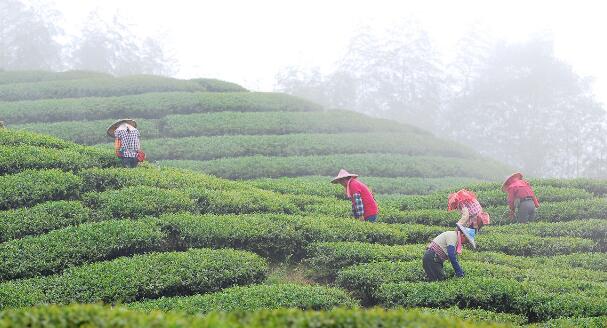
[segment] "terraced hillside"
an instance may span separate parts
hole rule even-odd
[[[453,224],[457,218],[443,209],[447,190],[424,195],[383,196],[379,200],[383,209],[382,222],[371,224],[349,218],[349,203],[328,190],[293,188],[291,194],[260,189],[250,182],[236,182],[189,171],[145,165],[136,169],[119,168],[111,150],[90,148],[52,137],[0,128],[0,327],[31,325],[39,328],[53,323],[69,326],[112,320],[126,326],[261,326],[335,327],[368,326],[399,327],[405,325],[467,327],[506,326],[530,323],[548,327],[588,324],[599,326],[607,321],[607,256],[605,250],[607,235],[607,181],[551,180],[535,181],[538,196],[542,201],[538,221],[527,225],[514,224],[503,217],[503,196],[494,182],[471,186],[494,217],[494,224],[478,237],[479,251],[464,250],[461,262],[467,277],[431,283],[424,281],[421,259],[427,241]],[[263,181],[264,188],[283,190],[284,181]],[[123,304],[115,309],[86,303]],[[247,314],[230,314],[234,310],[245,310]],[[151,310],[175,312],[166,315]],[[374,305],[385,309],[365,309]]]
[[[105,134],[106,127],[117,118],[128,117],[137,119],[142,135],[142,144],[150,160],[164,166],[187,168],[230,179],[250,179],[311,177],[311,181],[332,176],[342,167],[388,185],[424,185],[428,193],[441,187],[502,178],[510,171],[500,164],[480,157],[474,151],[454,142],[438,139],[431,134],[411,126],[369,117],[349,111],[326,110],[313,103],[283,94],[250,92],[232,83],[207,79],[181,80],[152,76],[113,77],[91,72],[50,73],[46,72],[0,72],[0,119],[11,128],[53,135],[82,144],[110,148],[112,143]]]

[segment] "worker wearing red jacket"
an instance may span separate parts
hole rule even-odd
[[[334,183],[338,183],[345,187],[346,195],[352,202],[352,211],[354,217],[363,221],[374,222],[376,221],[378,212],[378,207],[371,192],[368,187],[357,179],[358,175],[350,173],[343,169],[341,169],[337,176],[330,182]]]
[[[515,209],[516,211],[516,218],[519,223],[526,223],[534,220],[535,216],[536,208],[538,208],[540,204],[529,183],[523,179],[523,175],[517,172],[506,179],[502,186],[502,190],[508,194],[508,204],[510,211],[509,215],[511,219],[515,217]]]

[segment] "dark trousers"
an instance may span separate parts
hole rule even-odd
[[[519,223],[528,223],[529,221],[533,221],[535,218],[535,210],[536,212],[535,204],[532,199],[521,199],[518,205],[516,218]]]
[[[374,216],[370,216],[365,219],[365,221],[373,223],[376,222],[377,219],[377,215],[372,215]]]
[[[123,157],[122,160],[123,166],[127,168],[134,168],[137,166],[138,162],[136,157]]]
[[[427,249],[423,257],[423,267],[425,272],[427,276],[428,281],[437,281],[445,279],[445,274],[443,266],[443,261],[437,256],[433,250]]]

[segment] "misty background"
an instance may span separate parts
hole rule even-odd
[[[584,63],[585,53],[593,59],[604,50],[598,37],[583,49],[579,44],[564,45],[556,40],[562,29],[577,26],[573,38],[585,39],[601,31],[569,22],[566,10],[557,15],[564,25],[539,26],[533,30],[515,15],[525,16],[528,21],[539,20],[559,6],[534,7],[515,2],[503,14],[505,24],[524,37],[508,38],[494,30],[487,20],[453,22],[466,13],[448,5],[426,12],[409,12],[406,2],[399,11],[382,20],[367,19],[355,10],[359,2],[324,5],[316,2],[291,6],[274,2],[276,12],[265,12],[269,7],[243,3],[240,8],[231,0],[216,12],[204,5],[192,8],[186,0],[169,2],[178,12],[172,14],[153,2],[130,1],[122,11],[120,3],[112,0],[102,3],[84,0],[76,4],[67,0],[49,1],[0,0],[0,69],[11,70],[37,69],[61,71],[71,69],[100,71],[116,75],[155,74],[178,77],[210,77],[226,79],[262,91],[274,90],[308,98],[329,108],[354,110],[373,116],[392,119],[424,128],[443,138],[460,142],[522,171],[527,175],[539,177],[580,177],[607,178],[607,143],[605,139],[607,121],[603,102],[607,95],[597,91],[603,69]],[[445,18],[445,26],[439,33],[426,17]],[[599,12],[581,1],[576,7],[591,16]],[[331,38],[313,40],[324,29]],[[462,31],[456,36],[444,36],[450,29]],[[289,12],[300,13],[296,20],[290,20]],[[295,55],[284,49],[297,48]],[[576,67],[570,62],[577,57]],[[484,9],[487,4],[475,3]],[[293,24],[301,28],[292,31]],[[215,48],[224,50],[217,55]],[[334,25],[326,25],[333,18]],[[299,41],[303,48],[294,46]]]

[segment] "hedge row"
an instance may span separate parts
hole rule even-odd
[[[164,213],[173,213],[185,211],[195,211],[195,205],[194,200],[186,193],[176,190],[169,190],[146,186],[135,186],[117,190],[110,190],[99,193],[88,193],[83,196],[83,203],[88,207],[93,209],[95,215],[98,220],[108,220],[114,218],[136,219],[148,216],[157,216]]]
[[[601,196],[607,193],[607,180],[584,178],[577,178],[573,179],[528,179],[533,188],[542,186],[546,187],[565,188],[583,189],[596,195]],[[499,183],[482,183],[471,185],[470,188],[475,191],[490,190],[501,190],[501,182]]]
[[[590,239],[598,241],[607,241],[607,220],[599,219],[590,219],[588,220],[577,220],[566,222],[536,222],[527,224],[522,226],[518,225],[498,226],[485,228],[485,232],[491,232],[515,234],[523,233],[543,237],[576,237]]]
[[[570,327],[589,328],[599,328],[607,326],[607,316],[597,316],[599,317],[575,318],[569,318],[555,319],[547,321],[542,323],[538,323],[531,326],[531,327],[542,328],[566,328]]]
[[[6,280],[58,273],[71,266],[154,250],[158,251],[204,247],[219,248],[223,247],[245,249],[274,260],[283,260],[291,256],[302,258],[309,243],[320,241],[364,241],[391,244],[402,243],[419,238],[419,232],[388,225],[373,225],[353,220],[336,220],[332,218],[320,218],[283,216],[196,216],[192,214],[163,215],[160,219],[146,219],[137,221],[121,220],[112,220],[75,226],[53,231],[43,235],[14,240],[0,244],[0,258],[4,259],[0,266],[0,280]],[[334,275],[340,267],[370,259],[383,259],[402,258],[402,253],[411,253],[414,249],[423,250],[423,246],[400,246],[386,251],[385,246],[364,244],[355,245],[358,249],[354,256],[347,258],[350,249],[338,250],[325,254],[318,253],[336,247],[331,245],[306,250],[311,254],[309,264],[314,268],[319,268],[317,275],[324,277]],[[360,254],[361,247],[377,250],[377,254]],[[401,253],[389,255],[390,250]]]
[[[207,92],[247,92],[248,90],[239,85],[235,83],[225,81],[216,79],[204,78],[196,78],[194,79],[190,79],[190,81],[193,81],[204,87]]]
[[[544,203],[537,209],[535,221],[542,222],[558,222],[573,221],[593,219],[603,219],[607,218],[607,200],[602,198],[573,200],[550,203]],[[380,222],[391,223],[419,223],[446,226],[452,226],[458,220],[461,215],[458,211],[451,211],[435,209],[401,210],[402,204],[398,203],[378,197],[380,206],[382,210],[379,218]],[[508,209],[505,205],[500,207],[486,207],[483,209],[491,215],[491,226],[508,225],[518,222],[508,217]],[[503,229],[517,229],[513,227]]]
[[[297,133],[318,133],[355,132],[363,133],[370,132],[393,132],[408,133],[407,137],[414,138],[411,142],[418,141],[430,142],[421,138],[425,137],[434,141],[431,146],[444,148],[446,152],[454,146],[434,138],[426,132],[413,127],[382,119],[376,119],[360,114],[349,111],[301,112],[226,112],[215,113],[201,113],[186,115],[170,115],[161,120],[161,131],[165,136],[178,137],[227,135],[277,135]]]
[[[9,84],[31,82],[51,81],[60,80],[68,80],[94,78],[109,78],[112,76],[105,73],[89,71],[75,70],[60,72],[56,72],[33,70],[20,70],[18,71],[0,71],[0,84]]]
[[[481,251],[490,251],[501,252],[509,255],[526,256],[550,256],[582,252],[590,252],[597,249],[597,243],[588,239],[569,237],[539,237],[522,233],[524,232],[520,231],[516,234],[506,233],[494,233],[480,234],[476,239],[477,245],[477,249]]]
[[[393,244],[405,244],[410,237],[405,228],[388,225],[366,223],[351,219],[337,219],[330,217],[305,217],[293,215],[256,215],[234,216],[215,216],[211,215],[201,216],[189,214],[163,215],[160,219],[164,231],[168,231],[184,247],[226,247],[249,250],[273,260],[283,260],[288,257],[292,257],[296,259],[303,257],[306,245],[321,241],[359,241],[372,243]]]
[[[387,245],[373,244],[358,242],[321,242],[309,245],[306,249],[306,257],[304,260],[305,265],[310,269],[310,275],[317,280],[328,281],[333,281],[340,269],[356,264],[381,261],[408,261],[421,259],[426,245]]]
[[[117,307],[106,307],[99,305],[89,305],[76,304],[67,306],[42,306],[30,308],[11,309],[0,312],[0,327],[30,327],[35,328],[89,326],[105,325],[111,323],[111,327],[155,327],[159,328],[170,327],[231,328],[281,328],[285,327],[302,328],[374,328],[381,327],[390,328],[413,327],[449,327],[453,328],[464,327],[510,327],[509,325],[489,322],[472,322],[463,320],[454,315],[439,315],[425,311],[400,309],[388,310],[378,308],[372,309],[335,309],[328,311],[306,311],[291,309],[262,310],[243,313],[214,312],[202,317],[197,315],[189,316],[177,313],[168,313],[153,311],[149,313]],[[480,321],[487,316],[481,313]],[[475,316],[469,314],[468,319]]]
[[[0,283],[0,308],[24,306],[46,303],[61,303],[65,304],[75,302],[86,303],[91,302],[119,303],[136,301],[146,298],[152,298],[213,292],[227,287],[260,282],[264,279],[268,264],[256,255],[246,252],[226,249],[221,250],[197,249],[185,252],[157,253],[138,255],[128,258],[120,258],[107,262],[99,262],[70,269],[59,275]]]
[[[402,210],[433,209],[447,209],[448,191],[440,191],[429,195],[386,196],[379,198],[382,200],[390,203]],[[560,188],[549,186],[539,186],[534,188],[534,190],[541,204],[553,202],[558,202],[576,200],[584,200],[594,198],[593,194],[585,190],[573,188]],[[493,207],[507,205],[507,194],[501,191],[501,187],[497,189],[476,191],[472,188],[466,188],[476,192],[478,199],[482,206],[487,207]]]
[[[220,112],[227,111],[250,112],[261,112],[270,111],[274,112],[289,111],[300,112],[321,110],[320,106],[300,98],[278,93],[260,93],[256,92],[238,93],[180,92],[155,93],[114,97],[58,99],[12,102],[0,102],[0,112],[6,123],[11,124],[37,122],[86,121],[106,119],[113,119],[117,117],[138,117],[147,119],[160,118],[170,114],[187,114],[205,112]]]
[[[76,174],[83,179],[83,192],[99,192],[107,190],[115,190],[127,187],[142,186],[146,186],[170,189],[175,189],[196,188],[212,190],[245,190],[252,189],[245,184],[235,182],[185,170],[169,168],[143,167],[138,167],[137,169],[117,168],[93,168],[81,170]]]
[[[346,133],[344,134],[302,134],[251,136],[232,136],[196,137],[177,139],[153,139],[145,142],[145,148],[152,160],[163,159],[208,160],[220,158],[260,155],[271,156],[303,156],[360,153],[383,153],[400,154],[413,156],[420,155],[428,155],[462,157],[468,157],[464,151],[453,151],[451,147],[444,147],[433,140],[426,137],[419,141],[410,143],[402,140],[416,139],[407,134],[391,133],[366,133],[362,139],[360,133]]]
[[[279,284],[275,285],[258,285],[242,287],[234,287],[211,294],[182,297],[172,297],[129,304],[129,308],[149,311],[153,310],[172,311],[178,311],[193,314],[204,314],[214,311],[251,311],[261,309],[294,308],[317,310],[328,310],[334,307],[353,307],[359,305],[344,290],[320,286],[314,286],[290,284]]]
[[[607,291],[603,282],[598,282],[583,280],[573,275],[566,278],[559,277],[559,273],[551,270],[520,269],[508,266],[477,262],[462,261],[461,264],[467,279],[480,279],[484,278],[499,279],[512,279],[512,288],[524,288],[544,293],[558,293],[574,295],[587,298],[594,297],[604,298]],[[385,284],[409,282],[419,283],[424,282],[426,278],[421,261],[410,261],[408,262],[381,262],[362,264],[346,268],[340,271],[337,277],[337,285],[349,290],[362,299],[365,304],[374,304],[381,301],[381,286]],[[449,303],[448,298],[442,299],[438,297],[437,301],[445,303],[437,304],[418,304],[414,306],[427,306],[438,307],[458,305],[457,303]],[[453,271],[450,265],[446,262],[445,267],[448,276],[453,276]],[[504,309],[482,307],[489,310],[511,312]],[[464,307],[475,307],[470,304],[458,304]],[[449,279],[446,281],[461,281],[461,279]],[[503,301],[495,300],[499,304]]]
[[[91,219],[91,210],[78,201],[51,201],[33,206],[10,210],[0,212],[0,242],[21,238],[26,236],[42,234],[53,230],[90,221]]]
[[[0,256],[3,260],[0,264],[0,281],[60,273],[66,268],[128,255],[155,250],[161,251],[166,248],[165,244],[168,240],[165,234],[155,225],[148,221],[112,221],[90,224],[85,224],[53,231],[37,237],[28,237],[0,244]]]
[[[460,319],[469,320],[476,323],[491,322],[507,323],[516,326],[521,326],[527,323],[527,318],[521,315],[506,313],[495,312],[481,309],[471,308],[459,308],[454,306],[447,308],[420,308],[421,311],[436,315],[441,315],[460,318]]]
[[[111,147],[105,147],[113,150],[113,140],[106,135],[106,130],[116,119],[107,119],[109,120],[85,121],[70,121],[49,123],[45,122],[20,124],[11,125],[10,128],[20,131],[28,131],[53,136],[80,144],[88,145],[92,145],[112,142]],[[147,140],[154,138],[158,138],[162,136],[158,129],[158,120],[152,119],[143,119],[135,118],[138,124],[138,128],[140,132],[142,148],[148,152],[147,145]]]
[[[22,131],[6,128],[0,129],[0,145],[5,146],[36,146],[50,148],[63,149],[74,148],[74,144],[70,142],[54,137],[46,135],[43,135],[26,131]]]
[[[190,211],[221,214],[236,213],[259,213],[263,212],[296,213],[300,210],[290,198],[276,193],[251,187],[244,183],[238,183],[190,172],[172,169],[139,168],[135,170],[123,169],[93,169],[85,170],[79,173],[85,182],[85,189],[93,191],[111,189],[103,194],[89,194],[87,203],[94,207],[95,199],[105,197],[101,206],[109,217],[122,217],[150,215],[169,212]],[[180,189],[173,191],[162,190],[158,188]],[[126,190],[114,190],[126,187]]]
[[[463,307],[471,307],[482,308],[494,311],[516,313],[526,315],[530,322],[542,321],[554,318],[570,316],[590,316],[605,315],[607,311],[607,300],[603,298],[594,298],[585,296],[581,293],[567,293],[549,292],[535,288],[529,284],[519,283],[514,280],[476,277],[470,277],[461,279],[452,279],[444,282],[434,283],[401,283],[385,284],[378,289],[377,295],[382,305],[387,307],[400,306],[419,306],[442,307],[456,305]]]
[[[374,195],[391,194],[427,194],[435,192],[439,190],[456,187],[463,187],[469,184],[478,182],[479,180],[473,178],[455,177],[433,178],[416,178],[412,177],[392,178],[370,177],[365,177],[360,178],[372,191]],[[340,198],[345,198],[344,190],[341,186],[329,183],[333,176],[307,176],[303,177],[262,178],[249,181],[250,184],[263,189],[284,193],[324,196],[334,196]]]
[[[90,149],[83,152],[82,149],[58,149],[24,145],[14,146],[0,146],[0,175],[20,172],[29,169],[60,169],[68,171],[74,171],[85,168],[94,167],[106,167],[116,164],[115,158],[111,156],[111,153],[100,150]]]
[[[200,171],[226,178],[237,179],[247,179],[265,177],[272,177],[316,175],[334,175],[339,167],[346,167],[350,170],[364,176],[401,177],[435,177],[458,176],[488,179],[503,175],[508,170],[500,164],[489,162],[485,160],[477,160],[453,158],[420,156],[416,157],[392,154],[350,154],[348,155],[306,156],[274,157],[257,156],[221,159],[205,161],[169,160],[158,162],[163,166],[173,166]]]
[[[17,174],[0,176],[0,210],[15,208],[32,206],[42,202],[54,200],[68,200],[77,198],[79,196],[83,181],[80,177],[68,172],[65,172],[55,169],[49,170],[26,170]]]
[[[54,98],[106,97],[153,92],[186,91],[190,92],[197,91],[204,91],[204,87],[196,82],[192,81],[179,80],[171,78],[147,75],[135,75],[115,78],[96,78],[65,80],[47,81],[23,83],[7,84],[0,85],[0,100],[5,101],[32,100]]]
[[[415,261],[417,269],[422,270],[420,261],[426,248],[426,244],[399,246],[394,246],[352,242],[323,242],[311,244],[307,248],[307,254],[304,262],[311,271],[311,277],[332,281],[340,270],[351,265],[374,262],[389,261]],[[575,279],[591,281],[607,281],[606,273],[582,269],[573,269],[564,259],[557,263],[555,259],[565,256],[527,258],[511,256],[499,253],[466,251],[459,257],[465,262],[478,262],[502,265],[503,268],[514,268],[527,270],[531,269],[543,275],[563,277],[569,279]],[[391,263],[378,264],[378,268],[373,274],[383,271],[394,271]],[[558,267],[558,272],[554,273],[554,267]],[[593,261],[590,255],[587,262]]]

